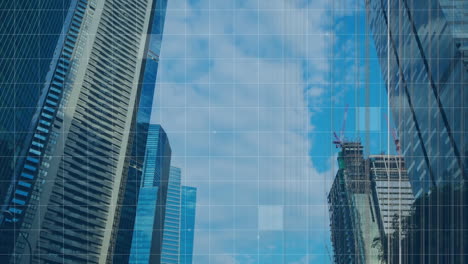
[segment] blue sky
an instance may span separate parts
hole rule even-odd
[[[354,32],[364,33],[363,12],[352,12],[353,8],[363,8],[351,0],[334,1],[334,7],[326,0],[307,1],[255,0],[242,1],[170,0],[168,5],[152,122],[162,124],[169,136],[173,152],[173,165],[182,167],[183,183],[198,188],[198,196],[195,241],[194,263],[330,263],[331,252],[326,195],[336,170],[335,158],[337,151],[332,143],[332,130],[340,130],[345,104],[350,105],[346,136],[351,137],[360,136],[364,143],[367,134],[357,128],[358,110],[362,113],[365,106],[364,65],[363,60],[354,58],[364,55],[363,36],[356,39]],[[385,122],[379,122],[386,111],[386,98],[376,58],[372,50],[370,60],[371,76],[370,93],[373,131],[368,136],[372,152],[386,151],[388,135],[381,132]]]

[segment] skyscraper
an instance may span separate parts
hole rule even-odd
[[[354,252],[356,247],[356,234],[352,231],[354,230],[352,222],[352,208],[349,204],[348,197],[344,175],[341,170],[337,174],[333,182],[328,198],[330,221],[331,237],[334,254],[333,253],[334,263],[341,264],[348,263],[352,264],[357,262]]]
[[[166,211],[166,200],[168,196],[169,175],[174,172],[170,167],[170,163],[171,151],[167,137],[163,129],[158,125],[150,125],[148,134],[147,145],[142,177],[142,184],[139,192],[133,235],[131,239],[131,245],[129,263],[160,263],[163,238],[164,223]]]
[[[116,205],[123,195],[121,189],[126,180],[131,149],[131,130],[138,106],[144,67],[142,58],[147,54],[149,39],[147,33],[153,20],[156,1],[145,0],[137,1],[109,0],[72,0],[70,11],[70,24],[64,27],[63,36],[59,41],[56,63],[51,65],[50,82],[46,84],[42,97],[45,103],[36,110],[37,122],[32,129],[32,139],[26,149],[25,161],[18,169],[17,178],[14,182],[13,193],[7,204],[8,213],[3,227],[18,230],[14,235],[15,255],[11,260],[20,263],[28,262],[29,256],[27,245],[31,245],[34,259],[41,262],[92,263],[102,263],[109,260],[112,249],[113,231],[116,227]]]
[[[180,263],[180,247],[181,225],[181,169],[176,167],[171,167],[169,179],[169,184],[166,205],[166,212],[164,220],[163,242],[162,247],[161,263]]]
[[[437,0],[419,1],[393,0],[387,1],[371,0],[366,1],[369,25],[372,31],[377,52],[389,96],[389,103],[399,133],[403,157],[404,156],[410,182],[416,198],[415,202],[416,206],[415,215],[410,218],[411,226],[418,227],[419,231],[412,230],[406,242],[408,251],[404,254],[410,258],[409,262],[421,262],[458,263],[465,262],[468,251],[466,226],[462,220],[465,214],[468,201],[467,172],[468,138],[467,140],[468,123],[465,118],[468,114],[468,73],[468,31],[467,22],[468,2],[463,0]]]
[[[196,188],[193,187],[181,186],[181,169],[176,167],[171,166],[168,178],[166,180],[166,185],[157,186],[155,181],[152,187],[144,177],[137,206],[137,211],[130,253],[130,259],[129,263],[192,263],[195,216]],[[145,166],[144,176],[147,172]],[[148,154],[147,158],[153,159]],[[159,191],[163,195],[158,194]]]
[[[194,232],[195,219],[196,201],[196,187],[181,186],[181,169],[176,167],[171,167],[166,205],[166,212],[164,221],[163,242],[162,248],[161,263],[182,263],[180,264],[192,263]]]
[[[1,211],[5,211],[10,196],[14,187],[10,187],[14,172],[24,160],[25,147],[30,143],[32,135],[30,128],[38,122],[38,114],[35,110],[46,102],[44,96],[52,79],[52,73],[59,58],[59,52],[64,48],[63,35],[71,26],[72,12],[77,3],[69,0],[59,1],[28,1],[0,1],[0,22],[2,26],[0,30],[0,203]],[[0,224],[3,220],[3,215],[0,214]]]
[[[375,210],[375,206],[376,202],[371,189],[371,181],[369,175],[368,161],[363,158],[363,146],[358,142],[343,142],[341,145],[341,150],[338,157],[339,169],[332,185],[328,198],[330,217],[330,222],[332,242],[334,251],[334,262],[339,264],[343,263],[381,263],[380,260],[383,256],[382,239],[379,229],[379,224]]]
[[[467,21],[468,3],[463,0],[444,0],[410,1],[392,0],[388,1],[366,0],[369,25],[372,31],[382,71],[390,97],[389,102],[400,136],[402,149],[407,166],[409,178],[416,197],[429,193],[435,188],[449,185],[454,188],[462,187],[467,175],[467,139],[468,121],[466,123],[468,95],[466,91],[468,84],[468,52],[468,32]],[[390,2],[390,8],[386,6]]]
[[[197,189],[194,187],[182,186],[181,203],[181,210],[180,233],[180,264],[192,264],[193,253],[193,249],[195,226],[196,204]]]
[[[113,263],[117,264],[120,263],[124,264],[128,263],[136,211],[136,206],[141,184],[141,178],[146,149],[146,145],[151,112],[156,83],[157,72],[158,68],[162,37],[164,25],[167,0],[156,0],[152,12],[152,18],[148,32],[148,46],[146,51],[146,55],[143,60],[144,68],[141,79],[141,93],[138,97],[138,106],[136,119],[132,125],[131,136],[133,140],[132,150],[129,164],[127,180],[122,186],[122,196],[119,203],[121,207],[118,216],[118,227],[115,232],[113,241],[115,242]]]
[[[414,201],[414,196],[407,175],[403,158],[401,156],[387,155],[370,155],[369,170],[372,183],[372,191],[373,191],[377,217],[381,230],[387,236],[392,233],[399,230],[400,221],[411,215],[411,207]]]

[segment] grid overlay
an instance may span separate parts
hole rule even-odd
[[[467,154],[466,121],[468,55],[468,2],[460,0],[265,1],[168,0],[125,0],[92,0],[0,2],[1,33],[0,38],[0,178],[2,263],[126,263],[134,246],[158,258],[163,250],[179,257],[168,257],[168,263],[180,263],[180,247],[189,247],[189,262],[200,263],[423,263],[464,263],[468,249],[465,227],[467,194],[465,183]],[[182,230],[184,207],[170,208],[168,183],[160,185],[147,202],[156,208],[150,221],[164,221],[168,209],[179,213],[175,230],[166,230],[163,223],[152,228],[153,241],[140,247],[133,234],[142,183],[143,164],[148,157],[147,128],[151,124],[159,124],[166,130],[171,149],[170,164],[182,168],[178,193],[186,186],[195,186],[196,195],[193,230]],[[163,232],[177,232],[179,243],[164,247]],[[359,144],[359,162],[345,156],[352,144]],[[168,165],[155,158],[156,171]],[[170,176],[160,172],[160,181]]]

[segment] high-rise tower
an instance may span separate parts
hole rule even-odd
[[[51,65],[50,79],[41,95],[45,103],[36,109],[37,121],[31,131],[32,140],[26,148],[24,162],[18,169],[12,190],[12,195],[7,204],[3,229],[15,229],[13,240],[15,252],[13,260],[24,264],[31,256],[27,246],[31,245],[33,259],[38,262],[101,263],[109,261],[116,224],[118,203],[122,198],[122,187],[126,181],[133,133],[132,128],[140,102],[145,65],[143,59],[148,55],[150,39],[148,35],[158,1],[144,0],[135,1],[113,0],[78,0],[71,3],[69,26],[64,27],[63,37],[59,39],[60,47],[56,63]]]
[[[166,201],[168,196],[168,187],[171,182],[169,175],[173,175],[174,171],[170,166],[171,151],[166,134],[162,128],[158,125],[150,125],[148,134],[147,145],[142,177],[142,182],[136,207],[136,213],[135,222],[131,239],[131,246],[129,258],[129,263],[160,263],[163,245],[163,230],[165,230]]]
[[[414,196],[407,175],[403,158],[401,156],[387,155],[371,155],[369,165],[370,176],[373,184],[372,189],[376,203],[376,212],[380,227],[384,234],[388,235],[400,230],[401,221],[404,221],[406,217],[410,216],[412,207],[414,200]]]
[[[169,179],[168,193],[165,206],[166,212],[164,219],[164,224],[163,239],[161,259],[161,263],[180,263],[180,258],[181,214],[181,169],[176,167],[171,167]]]
[[[192,264],[193,254],[194,239],[195,227],[196,203],[197,197],[197,188],[193,187],[186,186],[182,186],[181,201],[180,241],[180,264]]]
[[[467,140],[468,123],[465,118],[468,114],[468,31],[467,22],[468,2],[461,0],[438,0],[418,1],[396,0],[385,1],[381,0],[366,0],[369,25],[372,31],[382,71],[390,97],[389,102],[400,137],[402,153],[406,162],[410,181],[416,198],[436,188],[449,185],[455,188],[462,186],[468,176],[467,169]]]
[[[191,264],[192,262],[194,231],[196,204],[196,193],[197,189],[193,187],[181,186],[181,169],[176,167],[171,167],[167,197],[165,209],[165,213],[161,263],[172,263]]]
[[[52,74],[58,62],[60,52],[64,46],[64,34],[71,26],[72,14],[78,2],[69,0],[59,1],[25,1],[1,1],[0,6],[0,53],[0,205],[1,211],[5,211],[10,197],[13,192],[13,187],[11,183],[15,180],[15,172],[24,161],[25,152],[32,139],[32,127],[36,125],[40,115],[36,110],[46,104],[45,95],[54,76],[54,81],[60,81]],[[3,214],[0,214],[0,223],[3,222]],[[4,242],[0,241],[2,250],[4,250]]]
[[[133,229],[135,219],[137,202],[141,185],[142,172],[147,144],[148,130],[156,84],[156,80],[159,61],[159,57],[164,26],[167,0],[157,0],[152,11],[152,16],[148,33],[147,47],[146,54],[143,59],[144,69],[141,76],[141,90],[138,99],[138,106],[136,118],[133,122],[132,126],[131,135],[133,142],[128,170],[127,180],[122,185],[122,196],[119,203],[120,206],[118,216],[117,228],[114,234],[113,243],[115,243],[113,254],[113,263],[118,264],[127,264],[130,252]]]
[[[358,142],[342,142],[338,159],[339,165],[339,169],[332,185],[328,198],[330,217],[331,237],[334,250],[334,262],[339,264],[362,263],[380,263],[380,259],[383,255],[382,248],[382,241],[379,229],[379,224],[375,208],[376,201],[372,193],[372,186],[369,174],[368,162],[363,158],[363,146]]]
[[[404,157],[410,182],[415,196],[416,211],[410,226],[417,226],[423,233],[411,232],[407,242],[411,245],[405,255],[411,257],[410,263],[433,261],[441,263],[465,263],[468,250],[466,239],[468,232],[463,219],[468,201],[468,188],[466,182],[468,175],[468,137],[468,123],[466,118],[468,114],[468,31],[467,22],[468,2],[463,0],[434,0],[420,1],[398,0],[366,0],[369,27],[372,32],[383,75],[389,96],[389,104],[399,133],[402,153]]]

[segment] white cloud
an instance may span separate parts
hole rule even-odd
[[[319,87],[315,87],[308,90],[308,95],[311,97],[316,98],[314,97],[319,97],[325,93],[323,92],[325,92],[323,88]]]
[[[257,244],[258,228],[257,209],[259,205],[271,205],[284,206],[284,231],[320,232],[322,238],[306,235],[304,239],[324,241],[327,227],[327,212],[325,196],[330,172],[320,173],[314,166],[309,155],[311,148],[309,134],[314,127],[311,123],[313,105],[309,104],[324,95],[323,85],[328,65],[326,58],[329,39],[323,27],[326,14],[324,10],[326,1],[316,1],[312,4],[295,1],[259,1],[260,13],[254,1],[235,2],[223,1],[202,1],[196,4],[178,0],[169,2],[158,79],[157,91],[152,118],[153,122],[162,124],[169,136],[173,152],[173,163],[182,168],[185,183],[198,187],[197,225],[195,247],[196,263],[235,263],[240,255],[247,258],[270,246],[270,243],[261,243],[249,253],[241,253],[252,244]],[[306,254],[313,253],[308,241],[296,250]]]

